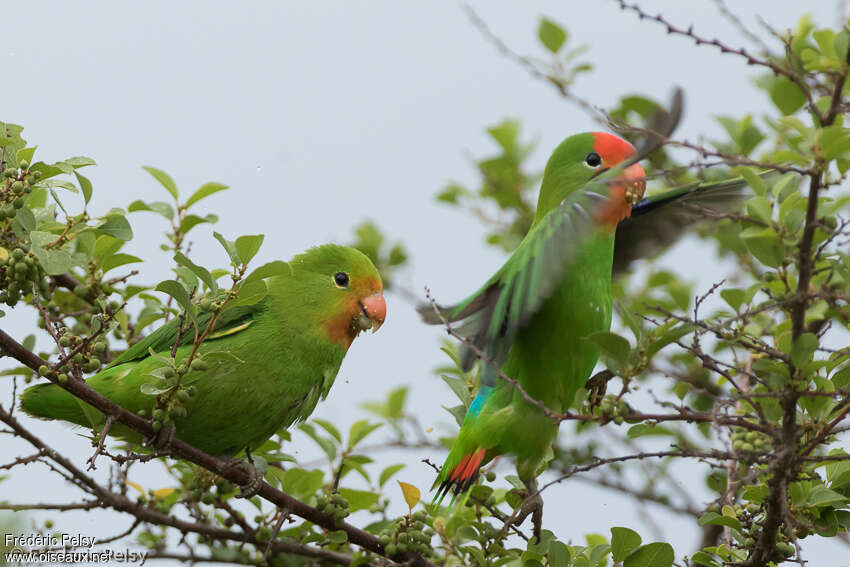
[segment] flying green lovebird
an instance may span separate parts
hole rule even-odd
[[[223,309],[213,329],[199,348],[199,355],[221,350],[233,355],[209,357],[203,370],[189,370],[182,381],[195,387],[196,393],[185,403],[186,416],[173,418],[177,437],[215,456],[229,456],[258,447],[278,431],[310,416],[318,402],[328,395],[347,350],[361,331],[380,328],[387,314],[380,275],[368,257],[354,248],[329,244],[313,248],[293,258],[266,281],[268,293],[259,303]],[[150,373],[163,364],[150,355],[151,350],[166,357],[177,339],[178,321],[170,321],[117,357],[108,367],[86,381],[93,389],[132,412],[152,411],[157,398],[141,392],[142,385],[153,380]],[[23,410],[40,418],[59,419],[92,428],[103,424],[103,414],[54,384],[40,384],[27,389],[20,400]],[[117,423],[108,433],[132,441],[141,441],[139,434]],[[194,333],[184,333],[176,358],[184,361],[191,351]],[[211,317],[211,312],[198,313],[198,328],[205,329]],[[101,423],[92,423],[92,414]]]
[[[520,524],[530,512],[538,535],[542,518],[542,502],[536,494],[536,478],[559,429],[537,404],[529,402],[518,389],[499,376],[499,371],[518,381],[525,393],[554,412],[566,412],[578,390],[586,384],[598,359],[598,349],[584,337],[610,328],[612,313],[612,273],[625,269],[632,260],[650,254],[674,238],[699,216],[699,209],[723,210],[740,201],[745,181],[738,179],[710,184],[691,184],[645,199],[646,174],[637,161],[647,156],[672,131],[681,112],[681,95],[677,93],[671,112],[658,120],[669,124],[655,132],[667,132],[638,152],[629,142],[606,132],[583,133],[566,138],[554,151],[545,168],[534,221],[526,236],[503,266],[474,294],[454,306],[423,304],[417,309],[428,324],[450,324],[465,341],[461,346],[463,369],[470,370],[477,359],[482,359],[480,386],[468,409],[458,435],[433,486],[438,502],[448,493],[461,494],[475,482],[480,468],[498,455],[514,455],[518,474],[530,493],[513,519]]]

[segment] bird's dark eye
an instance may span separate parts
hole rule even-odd
[[[594,152],[590,152],[585,159],[585,164],[593,168],[599,167],[602,163],[602,160],[598,153]]]
[[[337,272],[333,277],[334,283],[339,287],[347,287],[349,283],[349,277],[347,273],[343,272]]]

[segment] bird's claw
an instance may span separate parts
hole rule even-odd
[[[512,526],[520,526],[530,514],[532,517],[533,535],[539,543],[541,537],[542,525],[543,501],[539,493],[535,482],[528,486],[523,502],[520,505],[506,521],[502,530],[502,537],[506,537],[508,529]]]
[[[157,451],[163,451],[169,448],[175,437],[176,428],[173,423],[167,422],[151,437],[145,440],[145,444],[153,448]]]
[[[596,408],[604,397],[607,389],[607,384],[610,379],[614,377],[614,373],[607,369],[605,369],[592,376],[587,382],[585,386],[587,393],[587,401],[588,407],[591,412]]]
[[[246,473],[249,479],[247,483],[239,485],[240,491],[237,497],[248,499],[256,495],[259,491],[262,485],[264,478],[264,474],[267,469],[267,465],[264,459],[256,457],[246,459],[235,459],[230,463],[229,468],[234,469],[240,469]]]

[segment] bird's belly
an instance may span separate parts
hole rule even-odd
[[[520,334],[510,353],[505,369],[509,375],[518,378],[528,392],[557,411],[562,411],[571,404],[576,393],[587,381],[598,359],[598,350],[586,337],[592,333],[609,330],[612,311],[611,286],[611,260],[592,263],[581,263],[582,269],[570,270],[555,291]]]

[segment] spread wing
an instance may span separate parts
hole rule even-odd
[[[456,331],[469,342],[462,346],[462,358],[464,369],[470,369],[478,355],[476,349],[498,365],[503,362],[518,332],[552,294],[568,268],[571,260],[584,243],[599,230],[594,217],[595,212],[607,199],[608,192],[603,179],[574,192],[533,227],[503,266],[474,294],[458,304],[450,306],[437,306],[438,314],[432,304],[421,304],[418,309],[426,323],[461,322]],[[493,385],[497,378],[497,371],[488,363],[484,369],[484,384]]]
[[[696,222],[709,218],[713,215],[728,213],[738,209],[749,194],[748,185],[742,177],[719,182],[690,184],[643,199],[634,205],[630,217],[620,222],[616,231],[613,271],[614,275],[625,272],[633,261],[653,255],[675,241]]]

